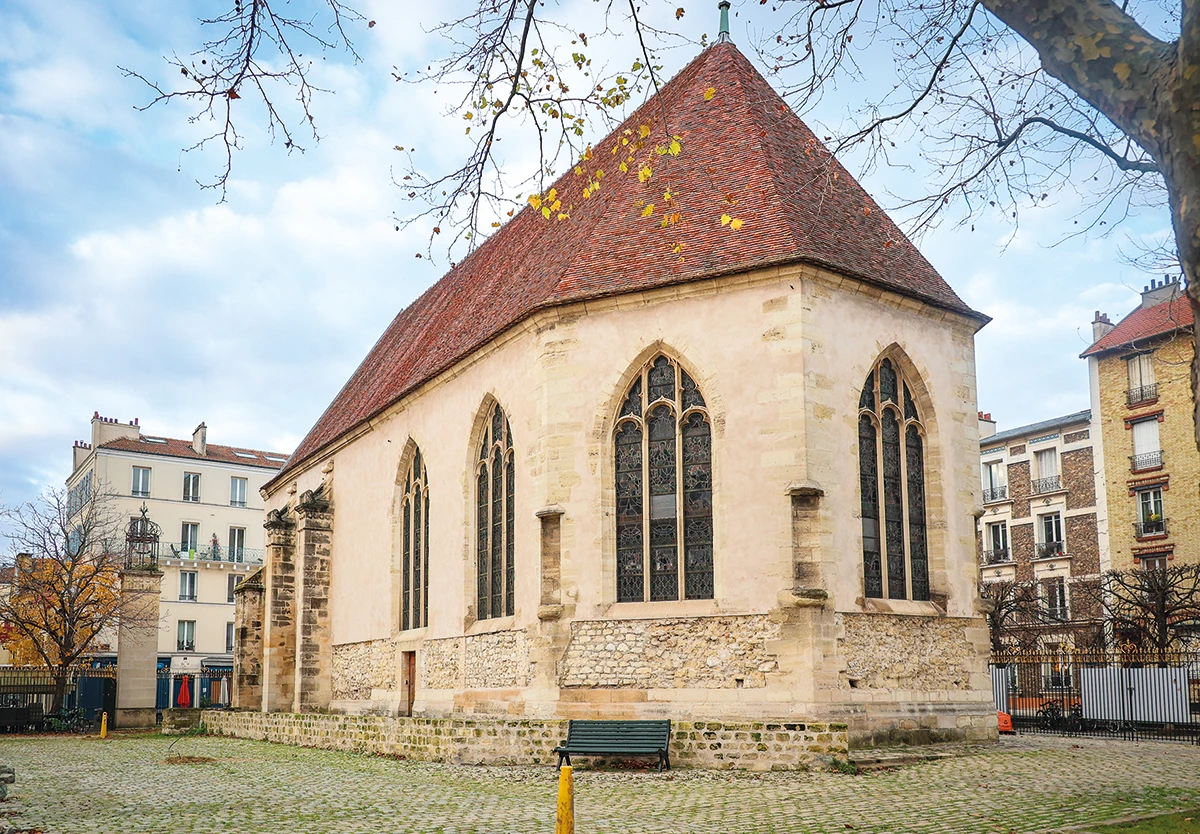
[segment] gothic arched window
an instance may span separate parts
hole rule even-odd
[[[616,467],[617,537],[617,601],[710,599],[714,597],[711,441],[711,431],[704,399],[692,378],[667,356],[659,355],[642,369],[628,391],[621,407],[614,437]]]
[[[511,428],[500,406],[495,405],[485,426],[479,452],[476,479],[477,535],[477,620],[513,615],[515,610],[514,587],[514,484],[515,476]]]
[[[930,596],[925,510],[924,467],[924,430],[908,384],[891,359],[884,358],[869,374],[860,395],[859,408],[859,451],[864,581],[864,596],[870,598],[929,600]]]
[[[401,565],[401,630],[428,626],[429,553],[429,494],[427,473],[421,452],[417,448],[405,479],[404,495],[402,500]]]

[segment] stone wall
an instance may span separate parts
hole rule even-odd
[[[508,688],[525,686],[531,678],[528,639],[525,631],[518,630],[425,641],[420,653],[419,687],[433,689],[461,689]]]
[[[563,687],[618,687],[642,689],[765,687],[767,673],[776,670],[776,658],[766,650],[767,641],[778,639],[780,626],[763,615],[635,620],[572,621],[570,641],[558,669],[559,685]]]
[[[1012,514],[1013,519],[1030,517],[1030,506],[1029,499],[1031,486],[1030,475],[1030,464],[1027,460],[1008,465],[1008,494],[1013,503]],[[1015,453],[1010,449],[1010,455]],[[1023,445],[1020,450],[1024,451]]]
[[[1063,452],[1061,458],[1062,462],[1063,484],[1068,491],[1066,501],[1068,510],[1096,506],[1096,496],[1095,485],[1096,475],[1092,447]]]
[[[1015,564],[1016,581],[1030,581],[1033,577],[1032,565],[1035,549],[1034,526],[1032,522],[1018,524],[1010,524],[1009,531],[1010,550]]]
[[[1092,513],[1079,516],[1069,516],[1065,519],[1066,527],[1065,531],[1067,552],[1072,559],[1071,574],[1077,576],[1093,575],[1100,573],[1100,561],[1096,515]]]
[[[554,764],[558,758],[552,751],[566,738],[567,720],[546,719],[426,718],[222,711],[204,711],[205,728],[214,734],[311,747],[398,756],[424,761],[476,764]],[[672,722],[671,761],[673,766],[721,769],[769,770],[801,770],[823,765],[831,758],[845,759],[847,751],[847,726],[839,723]],[[581,757],[573,763],[586,768],[599,760]]]
[[[1079,431],[1067,433],[1063,436],[1063,442],[1068,444],[1090,439],[1090,432],[1087,428]]]
[[[262,683],[264,596],[263,573],[265,569],[261,567],[235,588],[235,641],[233,706],[245,709],[260,709],[262,702]]]
[[[393,690],[396,685],[396,659],[394,642],[387,639],[332,646],[332,696],[334,700],[370,700],[373,689]]]
[[[843,634],[839,647],[847,665],[840,685],[845,688],[932,691],[963,691],[978,688],[972,676],[985,671],[985,656],[971,638],[967,630],[982,629],[982,639],[986,641],[986,625],[982,619],[913,617],[875,614],[837,614]]]

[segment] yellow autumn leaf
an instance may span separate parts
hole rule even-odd
[[[726,214],[723,214],[720,219],[721,226],[729,225],[732,219],[730,215]]]
[[[639,135],[642,139],[648,137],[651,131],[650,127],[644,124],[639,127]]]
[[[547,199],[552,201],[556,199],[557,193],[556,188],[551,188],[547,195]]]
[[[682,249],[682,243],[676,242],[672,250],[673,253],[678,254]]]
[[[646,206],[643,210],[641,214],[642,217],[648,217],[652,215],[654,211],[655,205],[652,203]]]
[[[594,175],[596,180],[600,180],[604,178],[605,173],[602,169],[598,169]]]
[[[574,169],[574,173],[577,177],[578,176],[582,175],[583,171],[581,167],[577,165]]]
[[[561,207],[561,200],[556,199],[550,207],[551,211],[558,211]]]
[[[529,204],[536,209],[541,207],[542,201],[540,195],[531,195],[528,199]]]
[[[502,224],[498,222],[494,222],[490,224],[492,228],[499,228]]]
[[[709,87],[704,94],[704,98],[706,101],[710,101],[715,97],[716,91],[714,87]]]
[[[619,171],[623,173],[627,173],[629,169],[626,162],[622,161],[619,165]]]
[[[558,221],[562,221],[568,219],[569,215],[566,213],[560,213],[556,216]]]
[[[675,156],[679,155],[681,151],[681,143],[677,140],[672,140],[668,148],[669,155]]]
[[[549,207],[543,206],[541,210],[542,215],[545,219],[549,219],[551,215],[551,211],[550,211]]]
[[[650,166],[644,166],[639,171],[638,177],[640,182],[644,183],[650,180],[653,174]]]
[[[730,223],[730,228],[734,230],[739,230],[743,225],[743,220],[734,218]]]

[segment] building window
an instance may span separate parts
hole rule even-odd
[[[193,571],[181,571],[179,575],[179,601],[196,601],[197,597],[197,573]]]
[[[238,574],[230,574],[227,578],[227,602],[231,603],[235,603],[235,590],[238,584],[240,584],[241,578]]]
[[[1166,520],[1163,509],[1162,488],[1157,488],[1140,490],[1137,494],[1138,500],[1138,519],[1135,525],[1135,533],[1137,537],[1153,536],[1166,534]]]
[[[195,621],[179,620],[177,623],[177,651],[182,652],[195,652]]]
[[[1035,458],[1037,477],[1032,481],[1031,492],[1037,494],[1054,491],[1061,488],[1061,482],[1059,468],[1058,450],[1053,448],[1035,451]]]
[[[1154,371],[1152,354],[1144,353],[1127,358],[1128,382],[1127,403],[1131,405],[1157,399],[1157,386]]]
[[[1036,557],[1041,558],[1048,558],[1065,555],[1061,516],[1059,512],[1054,512],[1039,516],[1041,539],[1037,544]]]
[[[198,549],[199,531],[199,523],[183,522],[181,528],[180,548],[181,554],[194,559],[195,553]]]
[[[185,471],[183,485],[183,500],[189,502],[200,502],[200,473],[186,473]]]
[[[245,528],[235,527],[230,527],[228,538],[228,556],[230,561],[239,562],[243,561],[245,557]]]
[[[924,430],[908,384],[890,359],[884,358],[868,375],[859,400],[859,451],[864,582],[864,595],[869,598],[928,600],[930,595],[927,547],[924,478]]]
[[[92,496],[93,472],[89,469],[70,490],[68,496],[68,517],[72,517],[82,509],[90,500]]]
[[[1008,542],[1007,526],[1005,522],[986,524],[984,564],[993,564],[1011,561]]]
[[[132,470],[132,481],[131,496],[138,497],[146,498],[150,497],[150,479],[151,469],[142,467],[135,466]]]
[[[515,574],[514,557],[514,494],[515,466],[513,457],[511,428],[500,406],[495,404],[484,428],[478,459],[476,486],[477,518],[477,619],[484,619],[515,614],[514,585]]]
[[[1163,571],[1167,570],[1168,566],[1168,557],[1165,555],[1157,555],[1159,556],[1142,557],[1140,561],[1142,569],[1148,571],[1158,570]]]
[[[1133,454],[1131,458],[1131,471],[1137,471],[1161,467],[1163,463],[1159,434],[1159,425],[1157,417],[1132,423]]]
[[[991,461],[982,464],[982,474],[983,500],[987,503],[1005,500],[1007,496],[1007,486],[1003,461]]]
[[[1047,617],[1051,620],[1064,621],[1068,619],[1068,611],[1065,579],[1061,577],[1052,577],[1042,582],[1043,598]]]
[[[246,507],[247,479],[239,477],[231,477],[230,484],[230,505],[234,507]]]
[[[227,622],[225,634],[225,652],[231,654],[234,652],[235,642],[235,622]]]
[[[427,471],[419,448],[417,448],[405,479],[405,489],[402,501],[401,562],[401,630],[428,626],[429,552],[429,495]],[[480,611],[483,611],[483,587],[490,589],[492,580],[490,574],[485,585],[481,570],[480,577]],[[491,611],[491,597],[488,593],[488,610]],[[506,609],[511,613],[511,603],[506,603]],[[489,563],[491,551],[489,546]]]
[[[614,438],[616,488],[617,600],[621,602],[650,600],[709,599],[714,597],[711,432],[705,401],[696,383],[678,364],[661,355],[645,365],[628,390],[620,410]]]

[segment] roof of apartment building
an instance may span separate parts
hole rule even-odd
[[[544,211],[528,205],[408,307],[400,312],[299,446],[287,468],[293,468],[535,312],[555,306],[785,264],[810,263],[986,323],[990,318],[971,310],[734,45],[720,42],[705,50],[596,147],[598,160],[587,157],[550,188]],[[682,144],[683,153],[654,156],[654,181],[681,185],[675,224],[664,230],[659,213],[648,219],[640,207],[665,188],[643,183],[644,177],[618,175],[615,150],[653,142],[666,125]],[[610,174],[584,200],[579,195],[596,174],[592,169],[608,168]],[[557,195],[564,213],[556,219],[548,203]],[[731,228],[716,219],[725,211],[738,216]]]
[[[1006,443],[1007,441],[1058,429],[1090,422],[1091,418],[1091,409],[1086,409],[1081,411],[1066,415],[1000,432],[980,440],[981,447]]]
[[[7,585],[12,584],[15,578],[15,566],[6,566],[4,567],[0,567],[0,585]]]
[[[1193,315],[1188,298],[1183,296],[1151,306],[1141,306],[1122,319],[1112,330],[1103,336],[1082,353],[1081,358],[1099,354],[1110,350],[1135,346],[1139,343],[1183,329],[1191,328],[1193,324]]]
[[[193,442],[189,440],[140,435],[137,439],[121,438],[104,444],[99,448],[151,455],[174,457],[203,461],[237,464],[275,469],[281,468],[288,458],[287,454],[212,444],[206,444],[206,453],[201,455],[193,447]]]

